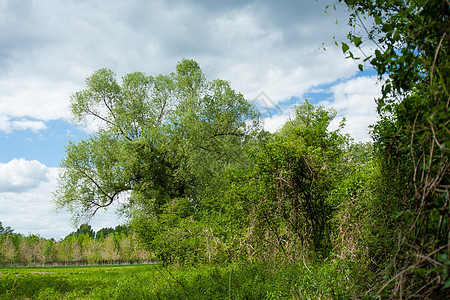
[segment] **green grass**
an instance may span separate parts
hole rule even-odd
[[[312,268],[305,269],[301,264],[283,268],[268,268],[260,264],[236,264],[225,266],[211,266],[205,265],[197,267],[172,267],[164,268],[159,265],[101,266],[71,267],[40,267],[0,268],[0,299],[279,299],[338,298],[345,299],[349,292],[349,282],[339,282],[343,277],[340,271],[330,269]]]
[[[0,299],[14,299],[21,298],[44,299],[57,299],[61,298],[72,299],[144,299],[143,295],[155,294],[156,296],[158,291],[153,288],[161,289],[168,288],[168,283],[163,280],[158,274],[156,265],[135,265],[133,266],[106,266],[84,267],[47,267],[33,268],[29,267],[19,268],[0,268]],[[142,296],[138,294],[131,294],[139,291]]]

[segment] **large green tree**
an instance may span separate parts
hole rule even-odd
[[[76,122],[97,128],[91,136],[76,143],[72,142],[66,148],[67,155],[61,164],[62,170],[55,198],[57,207],[71,210],[76,221],[80,221],[94,215],[96,211],[119,201],[123,204],[127,213],[157,219],[166,203],[180,198],[187,199],[192,209],[199,209],[201,205],[201,196],[205,189],[221,183],[223,170],[247,162],[241,148],[258,128],[258,113],[244,97],[232,89],[227,81],[221,80],[207,81],[196,61],[184,59],[176,65],[176,72],[167,75],[149,76],[139,72],[127,74],[119,82],[112,70],[100,69],[86,79],[86,88],[72,95],[71,106],[73,117]]]

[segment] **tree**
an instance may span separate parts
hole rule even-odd
[[[332,204],[327,201],[330,193],[340,181],[344,172],[343,156],[350,139],[339,131],[344,127],[345,119],[340,125],[338,129],[330,131],[329,126],[338,113],[334,110],[312,105],[307,100],[301,105],[296,106],[294,119],[286,123],[279,132],[278,140],[281,145],[282,156],[278,154],[273,162],[281,158],[281,165],[276,168],[277,193],[281,193],[276,198],[284,202],[286,211],[282,216],[287,217],[292,229],[297,235],[306,233],[306,239],[310,241],[317,250],[328,247],[328,222],[331,218],[334,208]]]
[[[73,261],[73,256],[71,252],[72,250],[71,243],[71,239],[65,239],[56,243],[55,246],[57,249],[57,259],[59,263],[63,263],[65,264],[68,262]]]
[[[95,232],[92,228],[91,225],[85,224],[81,224],[77,231],[75,232],[70,233],[66,238],[74,236],[76,237],[84,235],[86,235],[86,234],[92,238],[96,237],[95,236]]]
[[[133,236],[131,235],[127,235],[123,233],[119,233],[117,238],[118,240],[119,246],[119,250],[120,258],[122,262],[130,262],[132,261],[133,249],[134,248],[133,241]]]
[[[114,228],[114,232],[118,234],[122,234],[122,233],[126,235],[130,235],[132,232],[131,227],[128,225],[118,225]]]
[[[12,228],[8,226],[4,228],[2,225],[2,222],[0,222],[0,235],[5,234],[5,235],[13,233],[13,229]]]
[[[19,251],[19,262],[26,264],[33,264],[37,262],[44,262],[44,253],[43,249],[44,245],[44,239],[36,235],[30,235],[25,237],[21,238],[21,240],[18,251]]]
[[[15,235],[6,235],[1,238],[2,242],[1,249],[2,255],[1,259],[2,259],[4,263],[9,263],[11,264],[17,262],[18,254],[19,242],[18,240],[19,236]]]
[[[49,263],[54,262],[56,261],[56,257],[57,253],[56,252],[54,240],[50,239],[48,240],[42,240],[43,244],[42,255],[44,258],[45,263]]]
[[[115,239],[114,235],[108,235],[106,238],[101,241],[98,241],[101,243],[100,254],[102,261],[113,262],[114,262],[120,259],[118,248]]]
[[[114,73],[106,69],[99,70],[86,79],[86,89],[71,95],[72,113],[75,121],[79,123],[97,122],[98,130],[88,138],[77,143],[70,143],[66,149],[66,157],[61,164],[63,172],[60,176],[55,199],[57,207],[71,210],[76,221],[84,220],[93,216],[98,209],[106,208],[116,202],[120,202],[125,213],[138,220],[157,222],[166,214],[170,203],[181,202],[191,214],[202,209],[202,200],[206,192],[221,186],[224,181],[224,172],[228,169],[245,165],[248,161],[242,146],[250,142],[259,128],[258,113],[242,95],[232,90],[228,82],[221,80],[207,81],[197,63],[192,60],[184,59],[176,66],[176,72],[169,75],[148,76],[138,72],[126,74],[119,83]],[[137,231],[144,236],[145,232]]]
[[[383,160],[383,195],[397,223],[397,227],[402,237],[384,272],[391,275],[391,279],[381,285],[380,293],[389,290],[397,297],[403,293],[409,296],[428,298],[435,296],[450,287],[450,280],[448,275],[450,218],[449,206],[449,135],[448,122],[450,118],[449,107],[449,75],[450,69],[449,54],[450,38],[449,0],[404,0],[400,1],[386,0],[367,1],[363,0],[340,0],[348,5],[351,13],[350,24],[354,29],[361,28],[362,32],[353,29],[348,36],[353,45],[360,48],[367,42],[372,41],[375,48],[373,54],[363,59],[374,67],[383,83],[382,96],[377,102],[380,121],[372,128],[375,145]],[[349,57],[357,59],[346,43],[342,43],[342,49]]]
[[[96,233],[95,238],[96,240],[100,240],[106,237],[110,234],[114,234],[115,230],[112,228],[102,228]]]
[[[279,131],[255,147],[250,149],[252,165],[243,172],[237,169],[231,177],[231,189],[226,193],[234,201],[225,209],[230,211],[242,206],[247,211],[243,214],[248,223],[244,231],[252,232],[245,237],[248,242],[248,248],[257,249],[259,256],[274,258],[279,254],[290,259],[296,260],[307,251],[311,254],[326,254],[330,249],[329,237],[330,233],[330,222],[335,208],[333,203],[329,203],[329,195],[342,178],[345,171],[341,164],[348,140],[346,136],[340,133],[340,128],[334,131],[328,129],[330,123],[336,115],[336,111],[319,106],[315,106],[306,102],[296,107],[294,118],[286,123]]]

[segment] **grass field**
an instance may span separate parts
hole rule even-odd
[[[183,282],[188,283],[183,275],[185,271],[173,269],[172,271],[157,265],[130,265],[128,266],[95,266],[73,267],[31,267],[9,268],[0,268],[0,299],[186,299],[190,298],[184,289]]]
[[[167,289],[170,285],[159,273],[156,265],[134,265],[132,266],[111,266],[67,267],[33,267],[11,268],[0,268],[0,299],[20,299],[24,298],[39,299],[132,299],[143,299],[150,295],[157,299],[161,290]]]
[[[0,299],[277,299],[338,298],[347,299],[353,288],[344,278],[342,270],[319,267],[315,269],[311,266],[307,269],[299,265],[277,269],[270,269],[260,264],[245,264],[222,266],[203,265],[196,267],[187,267],[181,268],[169,267],[165,268],[157,264],[151,265],[56,267],[34,267],[0,268]]]
[[[247,277],[248,281],[253,281],[250,274],[245,275],[238,272],[234,274],[230,268],[210,267],[190,268],[186,269],[164,268],[158,265],[130,265],[128,266],[96,266],[74,267],[36,267],[0,268],[0,299],[256,299],[271,298],[271,292],[259,285],[247,286],[243,277]],[[261,270],[254,270],[257,281],[265,286],[263,278],[257,279]]]

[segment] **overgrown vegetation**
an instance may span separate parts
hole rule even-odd
[[[215,265],[201,265],[194,267],[173,267],[164,268],[158,265],[81,267],[12,268],[0,268],[0,298],[5,299],[20,299],[24,298],[41,299],[206,299],[290,299],[313,298],[321,297],[326,298],[349,295],[353,286],[342,274],[348,274],[347,266],[337,266],[299,265],[271,268],[261,264],[242,264],[236,263],[225,266]]]
[[[337,114],[333,110],[311,104],[307,101],[295,107],[294,116],[277,132],[272,134],[262,130],[256,109],[223,80],[207,81],[196,61],[183,59],[172,74],[152,77],[141,73],[126,74],[119,82],[112,70],[102,69],[87,77],[85,90],[75,93],[72,98],[72,112],[76,122],[98,124],[98,131],[89,138],[69,145],[55,200],[59,207],[72,209],[75,220],[89,218],[98,210],[122,199],[122,209],[141,242],[166,268],[157,275],[128,276],[113,289],[104,288],[108,299],[135,292],[139,287],[142,296],[129,297],[203,299],[226,298],[246,299],[375,297],[398,298],[445,298],[450,292],[449,148],[449,4],[447,0],[389,1],[341,0],[351,11],[349,43],[341,42],[342,51],[350,58],[361,62],[360,70],[373,65],[383,85],[383,96],[377,100],[379,120],[372,128],[374,143],[355,143],[341,132],[342,126],[332,132],[329,125]],[[167,289],[142,284],[146,280],[165,284]],[[357,59],[354,48],[359,48],[365,57]],[[368,42],[376,48],[371,55]],[[90,294],[95,299],[97,290],[91,290]]]
[[[347,35],[355,46],[361,49],[366,41],[377,47],[373,54],[363,59],[374,67],[383,83],[382,96],[377,102],[380,121],[372,128],[381,170],[379,189],[383,196],[386,210],[391,214],[393,229],[389,235],[398,237],[395,241],[387,235],[383,243],[391,245],[393,250],[386,253],[377,252],[383,263],[379,263],[377,269],[386,279],[381,281],[378,292],[391,294],[397,297],[437,297],[450,287],[448,272],[450,246],[449,181],[449,87],[450,80],[449,43],[449,4],[448,0],[416,1],[367,1],[351,0],[345,1],[352,13],[349,23],[356,29]],[[357,59],[344,42],[341,49],[352,58]],[[356,30],[361,25],[361,31]]]

